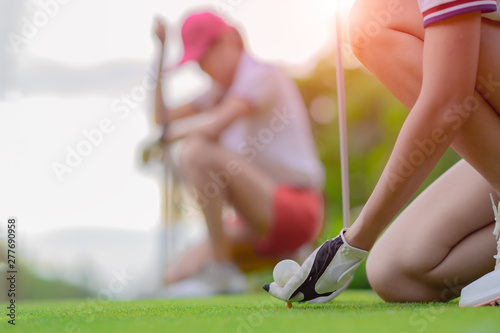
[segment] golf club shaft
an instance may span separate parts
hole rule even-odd
[[[165,229],[165,244],[163,256],[163,261],[164,269],[167,269],[167,265],[171,263],[172,255],[174,251],[173,236],[173,224],[176,217],[173,211],[177,208],[174,198],[177,192],[176,186],[177,186],[173,169],[173,165],[170,144],[167,140],[167,136],[169,128],[168,121],[162,124],[162,130],[160,139],[165,143],[162,161],[163,163],[163,201],[162,208],[163,212],[162,216]],[[161,81],[164,73],[164,59],[166,52],[166,41],[160,51],[158,74],[157,80]],[[162,102],[165,106],[165,96],[161,91],[158,93],[162,94]],[[158,90],[155,94],[155,103],[159,102],[156,96]],[[168,119],[167,114],[163,114],[163,118]]]
[[[336,60],[336,77],[337,91],[338,113],[339,126],[340,146],[341,177],[343,218],[343,227],[347,229],[350,225],[350,215],[349,182],[347,135],[346,107],[345,100],[345,86],[343,66],[342,55],[342,37],[340,15],[340,1],[337,1],[337,10],[335,11],[336,41],[336,48],[335,52]]]

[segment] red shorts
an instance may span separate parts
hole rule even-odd
[[[273,197],[274,215],[271,221],[270,228],[265,236],[256,244],[255,251],[261,255],[267,256],[294,252],[304,244],[315,240],[321,230],[323,221],[324,207],[323,197],[318,190],[307,188],[302,189],[285,186],[279,186],[276,190]]]

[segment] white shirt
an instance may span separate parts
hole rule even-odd
[[[318,157],[311,131],[307,111],[299,91],[294,82],[275,66],[258,62],[244,52],[242,56],[233,80],[232,84],[225,94],[242,98],[252,106],[254,110],[248,115],[238,119],[220,134],[220,142],[229,149],[244,157],[248,161],[258,166],[279,183],[297,187],[320,187],[324,181],[324,169]],[[213,101],[221,100],[213,95],[220,93],[220,88],[216,84],[210,93],[206,94],[195,101],[196,106],[205,108],[209,107],[208,100]]]

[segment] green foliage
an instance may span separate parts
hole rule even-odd
[[[351,213],[351,224],[367,200],[378,180],[389,157],[403,123],[409,111],[370,73],[364,67],[353,70],[346,70],[345,74],[349,161]],[[319,155],[326,169],[326,177],[325,190],[328,202],[328,226],[323,236],[324,240],[336,236],[342,227],[342,208],[339,135],[337,111],[336,78],[333,55],[319,62],[309,77],[297,80],[298,85],[306,104],[312,113],[311,122]],[[422,187],[421,191],[459,159],[457,154],[449,150]],[[369,288],[363,266],[357,272],[353,286],[363,288]],[[327,123],[315,120],[317,114],[324,115],[334,113],[335,117]],[[318,97],[326,97],[335,103],[315,103]]]
[[[89,292],[56,279],[50,280],[44,279],[40,277],[30,269],[30,267],[23,263],[18,267],[18,271],[16,283],[16,300],[23,301],[23,300],[44,299],[84,298],[90,296]],[[8,290],[6,278],[0,282],[0,290],[4,291]],[[0,294],[0,302],[10,300],[6,292]]]

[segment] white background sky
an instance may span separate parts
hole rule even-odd
[[[243,29],[249,52],[260,59],[283,65],[295,74],[303,74],[314,65],[315,61],[332,50],[334,29],[334,0],[213,0],[209,1],[195,0],[67,0],[56,8],[57,0],[24,1],[14,0],[0,0],[0,39],[2,43],[0,63],[3,72],[0,76],[0,222],[4,223],[8,216],[17,216],[23,232],[42,232],[82,227],[117,228],[148,230],[154,228],[160,221],[160,188],[155,174],[141,168],[139,158],[142,145],[153,137],[150,105],[151,95],[130,109],[130,113],[122,119],[113,110],[113,103],[119,103],[123,95],[130,95],[135,87],[140,86],[147,66],[152,63],[155,47],[151,31],[153,16],[160,15],[173,25],[170,30],[169,62],[173,62],[181,56],[179,25],[187,12],[198,7],[215,10],[221,6],[227,9],[226,17]],[[85,138],[83,132],[97,128],[103,119],[108,119],[114,128],[71,173],[65,173],[59,181],[52,167],[53,162],[65,163],[68,147],[75,149]],[[189,66],[168,79],[170,105],[175,105],[192,97],[206,82],[195,66]],[[37,19],[40,27],[25,40],[19,53],[14,52],[7,37],[10,32],[25,37],[29,24],[35,24]],[[42,4],[50,4],[53,15],[44,24]],[[345,14],[352,1],[344,1],[343,10]]]

